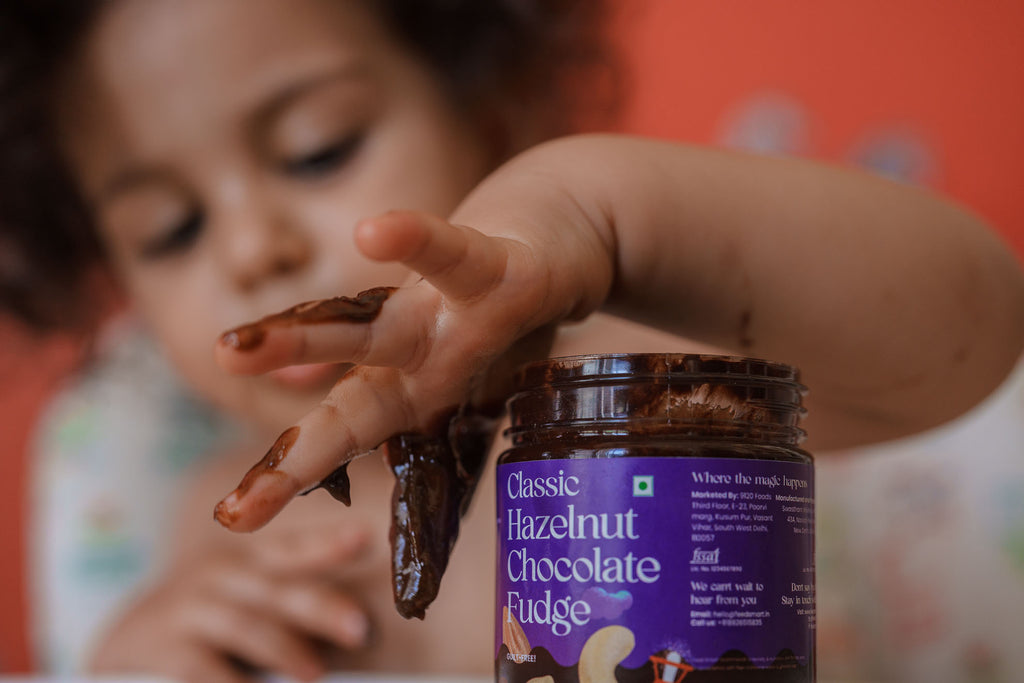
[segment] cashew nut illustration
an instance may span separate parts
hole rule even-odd
[[[615,668],[634,649],[635,637],[630,629],[617,625],[611,625],[596,631],[585,643],[581,651],[578,670],[580,683],[616,683]]]

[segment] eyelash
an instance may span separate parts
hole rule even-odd
[[[284,173],[294,178],[314,180],[326,176],[335,171],[347,162],[356,154],[364,139],[364,134],[360,132],[310,153],[285,162],[282,166]],[[196,210],[191,213],[179,224],[142,246],[141,255],[144,259],[154,260],[186,251],[198,240],[204,226],[205,217],[201,211]]]
[[[204,226],[205,218],[201,211],[196,210],[192,212],[181,222],[171,229],[143,245],[141,255],[144,259],[153,260],[183,252],[192,246],[198,239]]]
[[[285,174],[294,178],[315,180],[333,173],[350,160],[358,151],[365,137],[363,133],[359,132],[307,154],[285,161],[282,165],[282,169]]]

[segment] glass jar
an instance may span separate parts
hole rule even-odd
[[[549,676],[554,682],[643,681],[814,681],[815,630],[813,458],[800,448],[803,387],[796,370],[783,364],[738,357],[668,354],[623,354],[561,358],[530,364],[519,372],[516,392],[509,401],[511,446],[498,460],[496,634],[496,680],[511,683]]]

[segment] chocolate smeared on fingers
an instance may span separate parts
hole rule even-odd
[[[375,287],[361,292],[354,297],[342,296],[302,303],[280,312],[225,332],[220,339],[221,343],[237,351],[252,351],[262,345],[266,335],[266,328],[306,324],[345,323],[369,323],[376,320],[384,304],[397,288],[393,287]]]

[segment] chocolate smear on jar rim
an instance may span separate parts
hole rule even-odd
[[[752,358],[713,355],[652,353],[591,355],[549,359],[524,365],[517,374],[517,389],[508,400],[512,418],[506,434],[516,443],[576,437],[580,424],[587,423],[589,434],[619,433],[624,429],[634,434],[649,436],[673,433],[686,423],[694,428],[762,439],[785,438],[802,441],[804,433],[797,425],[804,412],[800,404],[805,388],[798,383],[798,375],[790,366]]]
[[[361,292],[354,297],[343,296],[301,303],[284,311],[264,317],[258,321],[235,328],[224,333],[220,339],[221,343],[238,351],[251,351],[259,347],[265,339],[267,328],[271,327],[304,324],[351,323],[369,323],[377,318],[384,304],[397,288],[393,287],[376,287]]]

